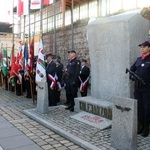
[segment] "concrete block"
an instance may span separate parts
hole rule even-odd
[[[37,109],[39,112],[45,114],[43,113],[48,113],[48,89],[47,82],[40,82],[38,83],[37,98]]]
[[[98,19],[87,26],[89,51],[91,63],[91,93],[92,97],[97,97],[95,98],[100,99],[112,101],[112,98],[117,96],[124,97],[130,97],[132,92],[131,89],[131,83],[129,80],[129,76],[125,74],[126,68],[130,66],[136,59],[140,55],[140,51],[138,45],[142,42],[148,39],[149,21],[145,19],[140,15],[138,11],[133,11],[131,12],[122,14],[110,17]]]
[[[111,143],[113,147],[119,150],[136,150],[137,148],[137,100],[134,99],[117,97],[118,98],[114,98],[113,113],[112,126]]]

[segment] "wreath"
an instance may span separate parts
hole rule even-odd
[[[149,20],[150,20],[150,7],[145,7],[141,10],[140,14],[145,18]]]

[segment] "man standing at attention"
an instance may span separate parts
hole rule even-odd
[[[150,115],[150,43],[147,41],[145,41],[145,42],[139,45],[141,50],[142,56],[138,58],[137,59],[133,65],[131,66],[130,70],[134,72],[146,83],[144,84],[140,83],[142,82],[136,81],[135,80],[134,95],[135,99],[139,100],[138,101],[138,134],[140,134],[144,137],[147,137],[149,133]],[[132,80],[132,75],[131,78]]]
[[[47,62],[46,71],[48,86],[48,94],[49,102],[49,106],[55,106],[57,105],[57,101],[56,97],[57,99],[56,82],[56,64],[53,60],[53,55],[51,54],[47,54],[46,57]]]
[[[68,99],[69,105],[69,106],[65,108],[67,110],[74,111],[74,107],[75,103],[74,102],[74,98],[78,97],[77,96],[78,86],[78,78],[80,70],[80,62],[81,61],[77,60],[76,56],[76,52],[75,50],[71,50],[69,51],[68,51],[70,58],[68,61],[68,64],[65,71],[66,79],[66,94]]]
[[[82,59],[80,72],[79,77],[80,86],[79,84],[80,88],[80,92],[82,97],[87,96],[88,85],[89,81],[90,70],[89,67],[86,66],[86,62],[88,62],[84,59]]]

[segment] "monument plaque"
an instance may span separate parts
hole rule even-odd
[[[47,82],[38,82],[38,86],[37,97],[37,110],[42,113],[48,113],[48,89]]]
[[[128,98],[114,98],[113,113],[112,125],[112,129],[111,142],[113,147],[119,150],[136,150],[137,148],[137,100]]]

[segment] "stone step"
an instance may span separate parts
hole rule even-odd
[[[86,97],[81,97],[75,98],[75,111],[77,112],[84,111],[100,116],[104,117],[108,119],[112,119],[112,110],[113,102],[108,101],[100,99],[94,98],[96,97],[88,96]]]

